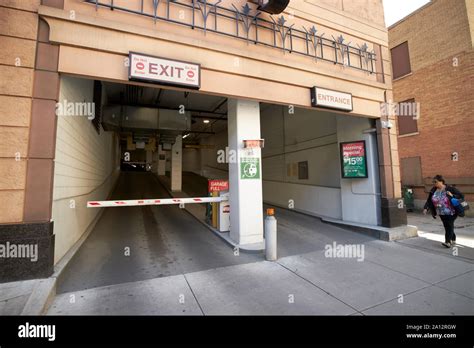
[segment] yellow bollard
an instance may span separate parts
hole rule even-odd
[[[212,205],[212,226],[215,228],[217,228],[218,222],[218,203],[211,203]],[[217,197],[219,196],[219,192],[214,191],[213,193],[212,191],[212,197]]]

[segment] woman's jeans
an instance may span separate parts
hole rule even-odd
[[[445,229],[445,242],[449,242],[454,241],[456,240],[456,236],[454,232],[454,222],[457,217],[456,215],[440,215],[440,217],[443,223],[443,225]]]

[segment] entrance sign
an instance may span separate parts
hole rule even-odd
[[[365,140],[360,141],[340,143],[341,169],[342,174],[342,178],[368,178],[367,165],[366,153]]]
[[[146,55],[138,53],[130,52],[129,57],[129,80],[150,82],[162,84],[180,86],[197,89],[200,89],[200,64],[185,62]]]
[[[227,191],[229,190],[229,182],[226,180],[208,180],[208,192],[212,192]]]
[[[311,90],[311,103],[313,107],[319,107],[349,111],[353,111],[352,98],[352,94],[335,91],[318,87],[313,87]]]
[[[260,179],[260,163],[259,158],[247,157],[241,157],[240,160],[240,178],[243,179]]]

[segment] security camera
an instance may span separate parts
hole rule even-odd
[[[391,121],[382,121],[382,128],[391,129],[392,127],[393,126]]]
[[[284,11],[288,5],[290,1],[291,0],[248,0],[249,2],[254,3],[259,5],[257,9],[266,12],[270,14],[278,14]]]

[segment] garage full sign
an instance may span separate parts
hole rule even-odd
[[[367,167],[366,153],[365,140],[360,141],[340,143],[340,149],[342,178],[368,178]]]
[[[243,179],[260,179],[260,162],[259,158],[249,157],[241,157],[240,160],[240,178]]]

